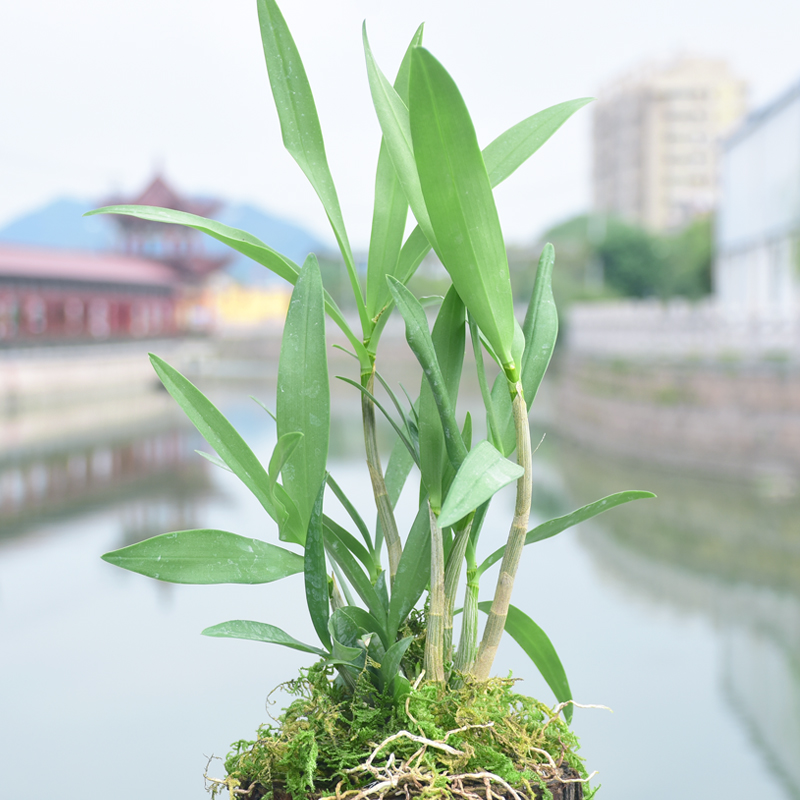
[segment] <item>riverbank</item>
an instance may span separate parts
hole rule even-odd
[[[771,482],[773,492],[793,491],[800,478],[800,366],[779,359],[754,361],[715,359],[645,361],[637,358],[601,357],[567,351],[560,360],[553,423],[561,435],[594,450],[709,473],[747,476]]]

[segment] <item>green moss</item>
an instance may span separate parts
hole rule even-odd
[[[584,779],[587,773],[577,752],[578,740],[563,721],[544,704],[515,692],[513,679],[494,679],[485,683],[466,683],[458,690],[424,682],[399,704],[387,695],[378,695],[366,680],[357,685],[355,695],[346,692],[333,678],[333,669],[321,663],[303,671],[300,678],[284,686],[294,698],[275,725],[267,724],[259,728],[256,741],[237,741],[225,762],[229,785],[236,780],[243,788],[260,783],[266,798],[272,798],[274,787],[281,787],[294,799],[356,792],[375,781],[375,774],[363,766],[373,754],[374,768],[384,768],[391,756],[395,765],[405,763],[426,776],[421,796],[449,798],[448,776],[489,771],[530,797],[536,784],[544,789],[549,763],[569,765]],[[410,734],[399,736],[375,753],[379,745],[402,730]]]

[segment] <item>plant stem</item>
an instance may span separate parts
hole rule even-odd
[[[518,481],[515,513],[508,539],[489,616],[473,670],[474,677],[479,681],[488,680],[494,659],[503,633],[515,577],[525,543],[530,513],[532,490],[532,459],[528,418],[521,382],[517,382],[512,389],[512,405],[516,434],[518,463],[525,471]]]
[[[472,668],[477,652],[478,616],[478,598],[480,573],[477,568],[477,560],[474,547],[471,542],[466,552],[467,566],[467,581],[462,618],[462,626],[459,644],[454,660],[454,671],[463,674],[468,673]]]
[[[444,634],[443,652],[445,661],[448,662],[452,660],[453,616],[456,595],[462,566],[470,536],[471,520],[461,529],[457,531],[449,553],[445,569],[444,587],[445,599]]]
[[[442,532],[436,516],[428,502],[431,533],[431,550],[430,597],[424,660],[424,667],[428,680],[440,683],[445,681],[443,647],[444,639],[445,591],[443,539]]]
[[[390,581],[393,582],[402,552],[402,547],[390,499],[388,494],[382,469],[377,444],[374,403],[362,392],[361,403],[367,463],[380,524],[386,542],[389,562]],[[361,375],[361,383],[372,395],[374,388],[375,369],[373,364],[372,371]]]

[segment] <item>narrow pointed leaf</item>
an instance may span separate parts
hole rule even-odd
[[[647,491],[632,490],[616,493],[584,506],[566,515],[549,520],[537,526],[527,533],[525,541],[526,545],[547,539],[573,526],[589,519],[610,509],[634,500],[653,498],[657,495]],[[505,550],[505,546],[495,551],[483,561],[478,570],[478,574],[483,574],[486,570],[502,558]]]
[[[390,685],[394,678],[399,675],[401,661],[413,639],[412,637],[408,637],[396,642],[388,648],[381,663],[381,675],[385,686]]]
[[[330,649],[331,642],[328,630],[329,608],[328,579],[325,556],[322,513],[325,488],[324,481],[318,493],[309,522],[305,544],[304,561],[304,581],[307,604],[314,627],[323,645]]]
[[[328,472],[327,482],[337,498],[347,512],[351,519],[359,530],[371,554],[374,548],[370,532],[362,518],[353,504],[330,474]]]
[[[593,98],[579,98],[549,107],[516,124],[492,141],[482,152],[492,187],[497,186],[510,175],[532,155],[579,109],[592,102]]]
[[[388,632],[390,640],[395,639],[399,629],[423,593],[430,579],[430,522],[427,504],[423,502],[413,523],[405,544],[392,587],[392,592],[388,614]]]
[[[368,76],[373,103],[388,151],[407,200],[418,223],[429,242],[435,246],[435,238],[423,195],[414,156],[408,108],[382,72],[374,59],[364,26],[363,37]]]
[[[535,665],[560,703],[572,700],[572,694],[565,671],[556,650],[543,630],[529,617],[513,605],[509,605],[505,629],[514,640],[519,644]],[[488,614],[491,608],[492,602],[480,602],[479,609]],[[572,721],[572,706],[568,705],[563,712],[568,723]]]
[[[157,356],[150,354],[151,363],[166,389],[178,403],[203,437],[231,470],[250,490],[273,519],[279,521],[279,515],[269,494],[269,477],[259,461],[235,429],[214,405],[187,379],[179,372]]]
[[[229,472],[233,472],[224,461],[217,456],[200,450],[195,450],[196,453],[211,463]]]
[[[303,437],[303,433],[299,431],[291,431],[280,436],[271,456],[268,468],[268,473],[270,478],[271,484],[275,484],[284,465]]]
[[[385,279],[386,274],[395,274],[402,245],[408,209],[408,202],[392,162],[386,142],[381,141],[375,185],[375,195],[373,217],[368,258],[366,302],[368,316],[374,320],[389,299],[389,294]],[[411,49],[421,44],[423,26],[419,26],[402,60],[395,82],[394,88],[401,100],[407,104],[408,98],[408,83]]]
[[[336,191],[327,161],[323,138],[316,107],[299,52],[275,0],[258,0],[257,5],[263,46],[272,92],[279,118],[284,145],[305,174],[322,203],[344,258],[365,335],[371,330],[356,273],[354,261]]]
[[[377,578],[378,567],[371,553],[348,531],[325,514],[324,519],[324,525],[329,534],[336,536],[341,542],[347,550],[359,560],[368,572],[371,579]]]
[[[521,477],[524,471],[521,466],[508,460],[488,441],[483,441],[470,451],[453,480],[439,517],[440,527],[450,527],[492,497],[497,491]]]
[[[293,292],[283,332],[277,379],[277,430],[279,438],[288,433],[299,431],[304,435],[284,464],[282,470],[284,488],[297,506],[303,531],[307,525],[317,494],[326,472],[330,422],[330,404],[327,363],[322,283],[316,257],[308,256]]]
[[[405,322],[406,338],[412,351],[422,367],[431,390],[438,410],[444,434],[447,453],[454,467],[458,468],[466,455],[466,451],[455,416],[454,404],[447,390],[448,383],[439,364],[425,313],[419,302],[407,288],[390,276],[387,280],[399,311]]]
[[[570,116],[593,99],[582,98],[549,107],[527,118],[501,134],[481,151],[492,188],[496,187],[508,177],[544,144]],[[395,276],[405,285],[431,248],[430,243],[418,225],[406,240],[401,251]],[[382,313],[387,313],[389,303]]]
[[[437,60],[423,48],[416,48],[412,57],[409,114],[415,160],[426,205],[437,242],[437,253],[448,271],[460,296],[499,355],[510,380],[517,382],[519,367],[513,359],[514,314],[507,256],[490,182],[472,123],[462,97],[451,77]]]
[[[122,568],[166,582],[186,584],[220,584],[227,583],[254,584],[271,582],[301,572],[303,568],[303,558],[297,554],[275,545],[217,529],[199,529],[166,533],[103,555],[103,560]]]
[[[521,376],[524,398],[530,411],[545,373],[549,365],[555,346],[558,333],[558,316],[552,290],[552,274],[555,258],[554,247],[549,242],[544,248],[539,261],[532,295],[522,328],[525,346],[522,362]],[[495,413],[506,421],[503,437],[503,452],[508,456],[515,446],[515,434],[510,399],[505,380],[501,374],[492,389]]]
[[[366,573],[361,568],[349,550],[333,529],[325,523],[325,543],[326,549],[331,558],[336,561],[347,579],[364,602],[371,613],[380,621],[386,618],[386,611],[379,596]]]
[[[444,496],[444,476],[449,465],[445,433],[439,411],[439,407],[426,372],[422,379],[419,400],[419,420],[418,424],[420,456],[420,471],[434,511],[439,512]],[[438,364],[441,366],[443,385],[451,406],[456,406],[463,363],[465,346],[465,307],[455,288],[451,286],[438,313],[431,335],[431,339]]]
[[[266,623],[244,620],[234,620],[215,625],[202,630],[202,635],[223,638],[232,638],[279,644],[297,650],[322,656],[327,656],[326,651],[299,641],[278,627]]]

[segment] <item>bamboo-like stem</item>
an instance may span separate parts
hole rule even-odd
[[[445,596],[444,555],[442,532],[436,516],[428,502],[431,536],[431,564],[429,605],[426,640],[424,656],[424,669],[429,680],[440,683],[445,681],[443,645],[444,637]]]
[[[453,616],[455,601],[463,563],[470,535],[471,521],[463,528],[457,531],[450,550],[445,568],[444,586],[445,600],[444,633],[444,642],[443,647],[444,659],[447,663],[452,660],[453,622]]]
[[[528,528],[532,493],[532,458],[527,410],[521,383],[519,381],[513,388],[512,406],[517,440],[517,459],[524,472],[517,482],[517,493],[514,517],[508,539],[489,616],[472,673],[477,681],[487,681],[504,629],[515,577],[520,561]]]
[[[462,618],[462,625],[459,645],[454,660],[453,668],[455,672],[463,674],[469,673],[474,664],[477,652],[479,574],[477,568],[477,563],[474,552],[467,552],[467,581]]]
[[[374,404],[367,395],[362,393],[361,403],[367,463],[380,524],[386,541],[389,563],[390,583],[394,580],[402,552],[402,547],[392,506],[388,493],[378,451],[377,442]],[[372,372],[361,375],[361,383],[372,395],[374,388],[375,371],[373,366]]]

